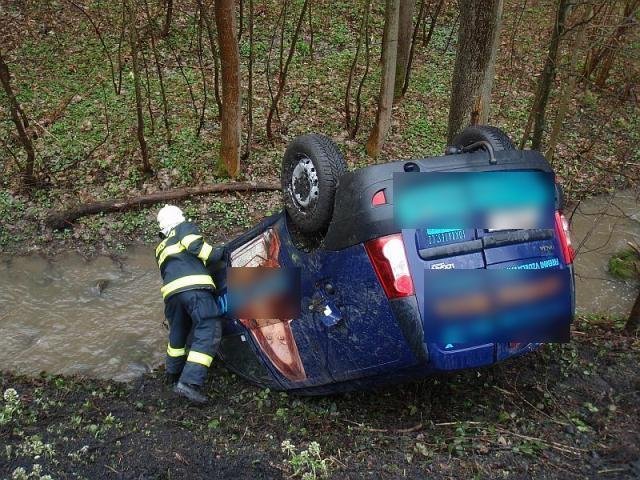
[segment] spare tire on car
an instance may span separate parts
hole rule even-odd
[[[283,159],[281,175],[281,183],[286,211],[298,229],[305,233],[316,233],[325,231],[332,217],[335,195],[340,176],[347,171],[346,161],[335,143],[328,137],[318,134],[307,134],[295,138],[288,146]]]
[[[461,132],[455,136],[451,144],[447,149],[447,153],[472,152],[484,148],[486,149],[486,143],[495,151],[515,150],[516,146],[507,135],[507,134],[500,129],[496,127],[485,125],[474,125],[466,128]]]

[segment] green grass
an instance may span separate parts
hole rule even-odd
[[[148,187],[165,188],[168,175],[172,188],[216,181],[220,125],[213,93],[213,63],[205,33],[203,61],[207,80],[207,106],[202,131],[197,135],[198,118],[183,73],[192,89],[198,111],[203,103],[202,79],[196,54],[197,34],[192,12],[177,12],[170,38],[157,40],[168,102],[172,141],[168,146],[162,116],[160,88],[146,34],[146,18],[140,13],[140,30],[150,74],[151,112],[144,101],[145,133],[154,174],[150,177],[141,176],[139,147],[136,137],[135,103],[128,44],[122,45],[122,93],[115,93],[105,52],[86,19],[66,5],[44,3],[29,10],[29,34],[8,56],[15,89],[25,111],[34,124],[74,96],[62,115],[36,139],[37,171],[48,186],[30,198],[19,192],[12,158],[0,147],[0,187],[13,192],[41,218],[46,209],[85,201],[142,194]],[[347,77],[354,56],[363,7],[361,3],[323,0],[313,3],[313,58],[307,17],[289,71],[288,82],[279,107],[280,119],[274,119],[274,143],[266,139],[265,122],[270,103],[264,69],[281,3],[270,1],[256,6],[254,81],[254,143],[251,157],[242,163],[242,174],[251,179],[277,179],[284,147],[293,136],[313,131],[337,138],[351,168],[373,163],[363,149],[375,117],[380,77],[379,65],[384,5],[372,4],[370,70],[363,87],[361,126],[354,142],[346,141],[343,107]],[[623,176],[614,178],[597,166],[613,162],[632,179],[640,154],[635,146],[640,140],[640,115],[638,107],[615,99],[615,80],[620,78],[625,65],[623,61],[615,65],[610,90],[576,90],[554,162],[570,199],[609,189],[612,182],[622,188],[631,181]],[[394,159],[440,154],[444,149],[457,36],[454,25],[456,10],[452,6],[442,12],[428,48],[424,48],[419,34],[409,90],[394,110],[394,122],[378,162]],[[522,5],[506,1],[504,30],[496,71],[490,122],[502,127],[518,141],[526,121],[537,76],[542,66],[553,8],[547,3],[528,5],[515,37],[512,30]],[[102,1],[89,4],[89,12],[99,25],[116,67],[121,5]],[[246,20],[240,44],[244,119],[246,127],[246,91],[249,48]],[[285,58],[303,0],[289,3],[284,48]],[[276,88],[279,57],[279,32],[271,52],[271,85]],[[0,122],[0,137],[7,140],[14,128],[4,112]],[[351,99],[364,70],[363,48],[356,71]],[[549,123],[554,119],[560,75],[549,106]],[[20,209],[4,206],[12,212],[4,218],[21,218]],[[51,32],[43,34],[32,25],[51,24]],[[568,64],[565,41],[560,65],[562,69]],[[12,149],[24,160],[20,147],[11,139]],[[582,152],[595,136],[598,141],[586,154]],[[178,69],[173,51],[180,57],[184,73]],[[511,38],[514,42],[514,64],[511,68]],[[36,227],[22,226],[29,237]],[[144,89],[144,64],[140,58],[142,79]],[[0,92],[0,104],[6,103],[5,93]],[[154,10],[159,24],[161,10]]]

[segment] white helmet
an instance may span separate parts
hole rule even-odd
[[[179,224],[185,221],[185,219],[182,210],[178,207],[171,205],[166,204],[165,206],[160,209],[157,216],[157,220],[161,231],[166,237],[172,229]]]

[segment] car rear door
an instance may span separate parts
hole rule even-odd
[[[327,343],[327,365],[335,381],[344,381],[379,374],[411,364],[415,363],[415,358],[397,321],[391,306],[377,278],[368,255],[363,245],[359,244],[340,251],[324,251],[318,253],[318,264],[323,266],[317,273],[315,298],[320,299],[316,311],[316,317],[325,322],[325,331]],[[327,315],[330,311],[336,316],[330,321]]]
[[[453,270],[489,270],[504,269],[527,270],[567,270],[567,274],[562,277],[562,283],[567,284],[572,283],[571,261],[563,253],[563,246],[558,229],[520,229],[500,230],[478,229],[422,229],[403,229],[403,236],[416,293],[417,303],[423,319],[426,337],[428,336],[429,324],[435,320],[434,305],[438,300],[432,292],[437,288],[427,282],[438,283],[438,272]],[[436,368],[451,369],[472,367],[490,364],[512,354],[517,349],[525,348],[526,344],[495,342],[475,345],[450,343],[444,344],[431,342],[425,337],[430,353],[430,358]],[[573,316],[572,299],[567,295],[564,315],[567,321]]]

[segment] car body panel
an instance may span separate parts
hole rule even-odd
[[[422,171],[469,171],[535,169],[550,172],[550,167],[538,152],[496,152],[497,164],[489,165],[484,152],[391,163],[369,167],[342,175],[338,186],[333,218],[321,247],[308,252],[297,248],[284,211],[269,217],[252,229],[229,243],[230,257],[229,266],[264,266],[300,269],[301,307],[299,318],[260,321],[233,318],[226,322],[220,355],[230,369],[260,385],[307,394],[326,394],[415,379],[435,372],[481,367],[534,350],[539,344],[491,343],[476,345],[435,344],[424,331],[429,320],[425,303],[425,271],[470,269],[537,268],[566,269],[571,292],[567,299],[567,322],[572,320],[575,300],[572,267],[563,263],[560,243],[554,231],[489,231],[485,229],[398,229],[393,222],[393,173],[404,171],[408,163]],[[401,232],[415,294],[391,300],[387,298],[365,247],[367,240]],[[261,244],[260,260],[247,261],[246,251]],[[372,206],[371,199],[382,188],[388,204]]]

